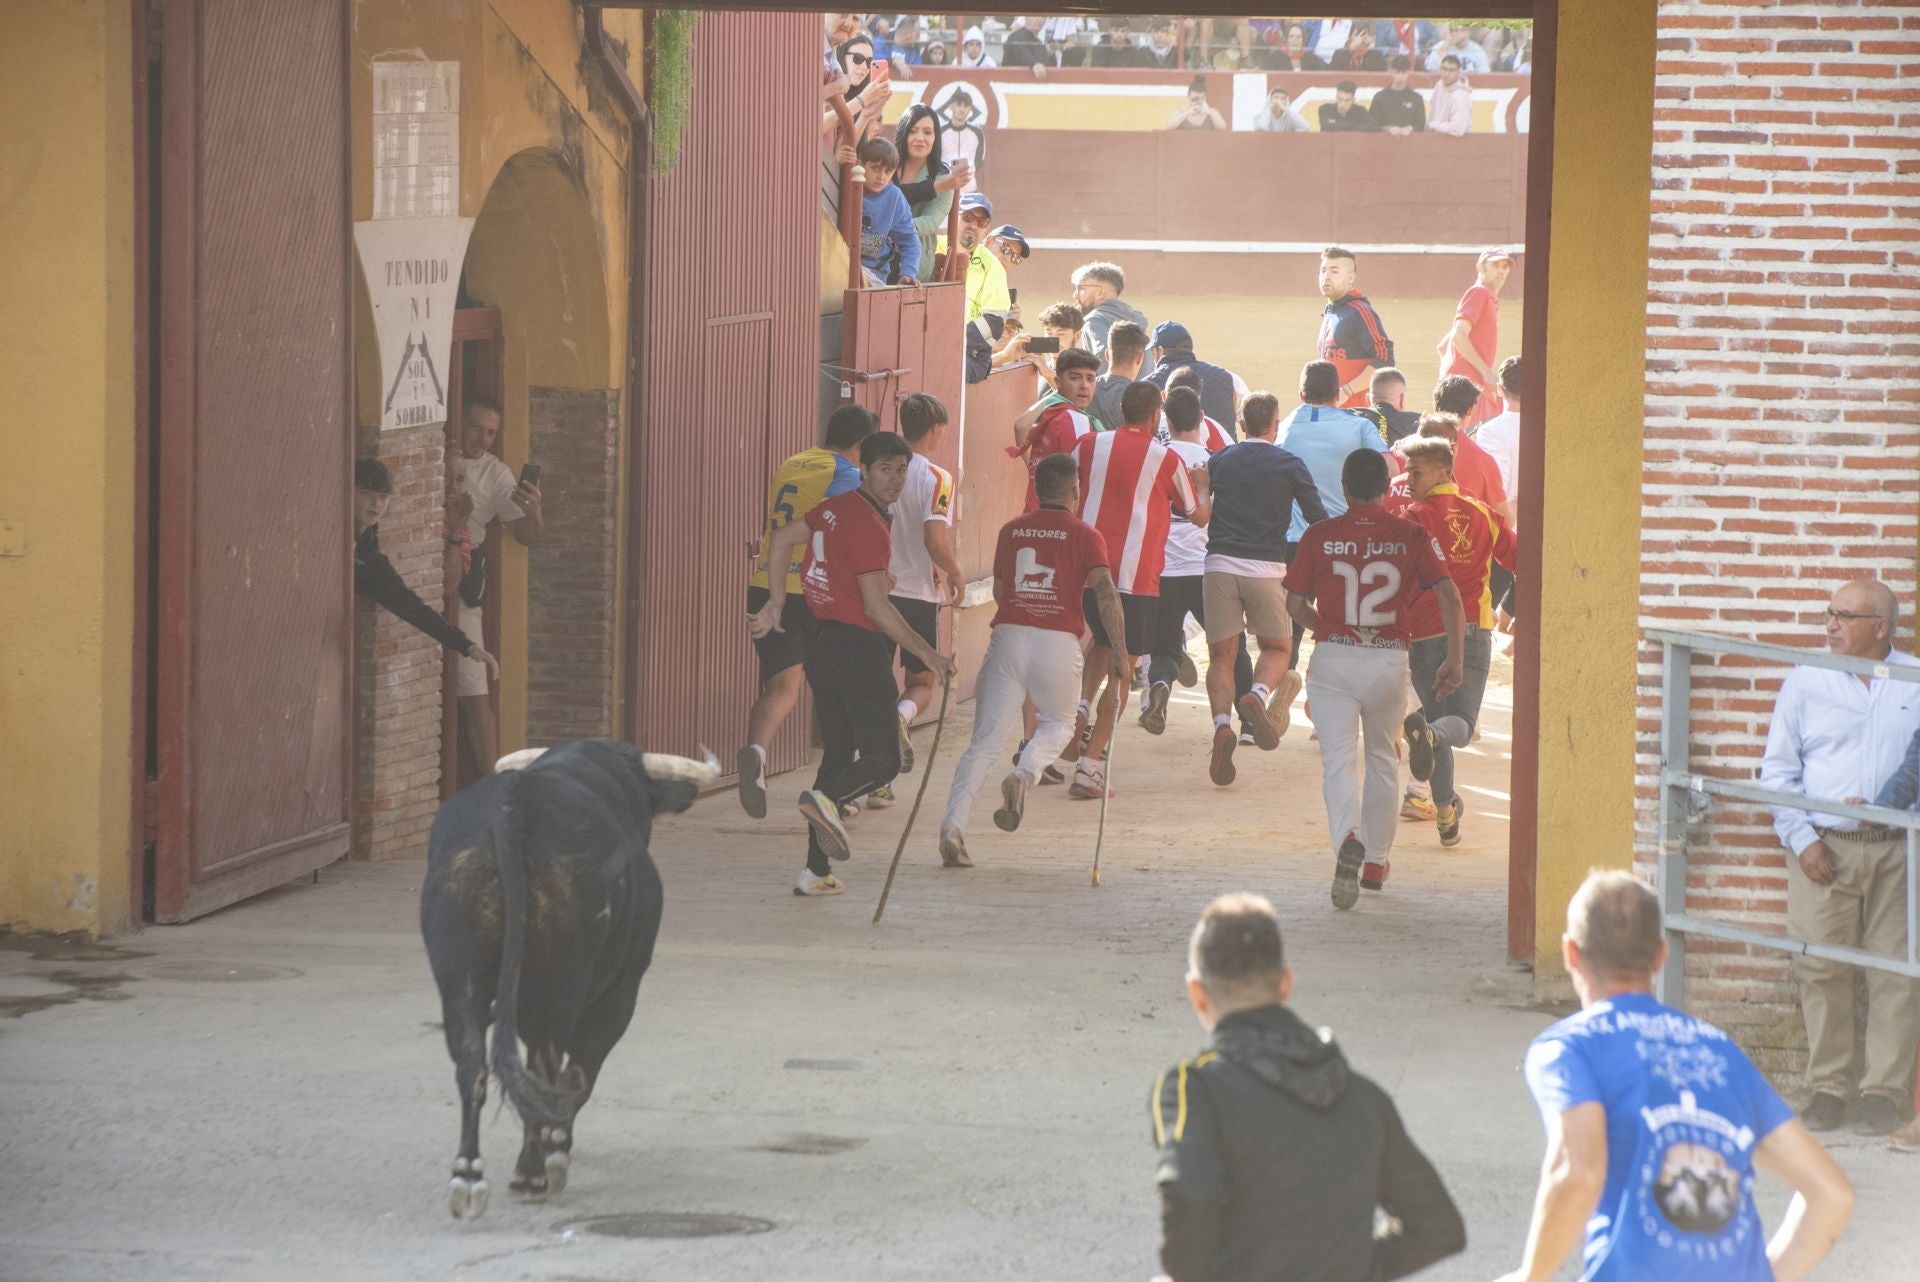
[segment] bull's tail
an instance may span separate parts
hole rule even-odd
[[[493,841],[502,893],[503,937],[495,1000],[492,1069],[506,1095],[525,1122],[535,1125],[564,1125],[570,1123],[582,1100],[574,1093],[530,1070],[521,1055],[517,1026],[518,993],[525,950],[530,896],[523,827],[514,799],[523,775],[517,772],[506,775],[502,800],[494,824]]]

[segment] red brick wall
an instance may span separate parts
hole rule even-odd
[[[439,803],[443,654],[441,646],[385,610],[357,597],[356,661],[357,707],[354,857],[365,859],[423,858],[426,834]],[[380,527],[382,548],[410,586],[431,604],[439,605],[443,594],[444,428],[436,425],[381,434],[362,432],[359,454],[382,458],[393,474],[395,493]]]
[[[1920,82],[1920,5],[1848,0],[1793,5],[1661,0],[1656,98],[1642,538],[1642,624],[1724,632],[1795,645],[1820,645],[1824,602],[1842,581],[1871,574],[1895,586],[1911,619],[1920,481],[1920,275]],[[1689,1005],[1736,1032],[1772,1071],[1792,1071],[1804,1058],[1803,1028],[1782,955],[1702,942],[1690,945]],[[1690,838],[1689,910],[1778,929],[1785,925],[1785,858],[1763,809],[1722,802]],[[1695,663],[1695,769],[1749,779],[1762,751],[1778,668]],[[1641,653],[1638,859],[1653,859],[1659,648],[1646,644]]]
[[[616,597],[615,572],[619,391],[529,388],[530,458],[542,466],[543,534],[528,554],[528,682],[527,739],[529,746],[547,746],[568,738],[613,734]]]

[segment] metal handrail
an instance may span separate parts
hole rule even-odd
[[[1655,982],[1659,1000],[1678,1007],[1684,1003],[1687,938],[1696,936],[1825,959],[1920,979],[1920,813],[1787,793],[1749,783],[1696,773],[1688,768],[1691,720],[1691,659],[1695,652],[1737,655],[1790,665],[1822,668],[1878,678],[1920,683],[1920,666],[1869,660],[1709,633],[1648,628],[1644,635],[1663,646],[1657,887],[1669,949],[1668,960]],[[1687,829],[1716,796],[1852,819],[1906,832],[1907,884],[1907,955],[1905,959],[1737,926],[1686,912]]]

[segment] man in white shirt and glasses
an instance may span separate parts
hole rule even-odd
[[[1762,787],[1824,799],[1874,797],[1899,768],[1920,723],[1920,683],[1811,667],[1795,667],[1782,682],[1759,775]],[[1907,876],[1905,831],[1782,806],[1773,808],[1774,828],[1793,857],[1788,860],[1788,928],[1795,938],[1905,959],[1907,952]],[[1916,1047],[1920,1045],[1920,981],[1869,968],[1866,973],[1865,1063],[1858,1076],[1859,1099],[1853,1116],[1855,1133],[1880,1136],[1896,1130],[1910,1111]],[[1832,1130],[1846,1121],[1855,1086],[1855,972],[1845,963],[1800,955],[1792,961],[1807,1030],[1811,1099],[1802,1115],[1813,1130]],[[1920,661],[1892,647],[1899,609],[1892,590],[1875,580],[1856,580],[1838,589],[1824,615],[1830,652],[1898,667],[1915,667]]]

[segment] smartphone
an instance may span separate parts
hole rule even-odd
[[[890,60],[876,58],[871,65],[871,81],[884,85],[889,85],[891,76]]]
[[[534,486],[538,484],[541,473],[541,465],[534,462],[527,462],[523,467],[519,477],[519,483],[523,486]]]
[[[1060,339],[1051,336],[1029,338],[1024,350],[1029,354],[1057,354],[1060,350]]]
[[[1008,292],[1010,304],[1018,304],[1018,287],[1009,286]]]

